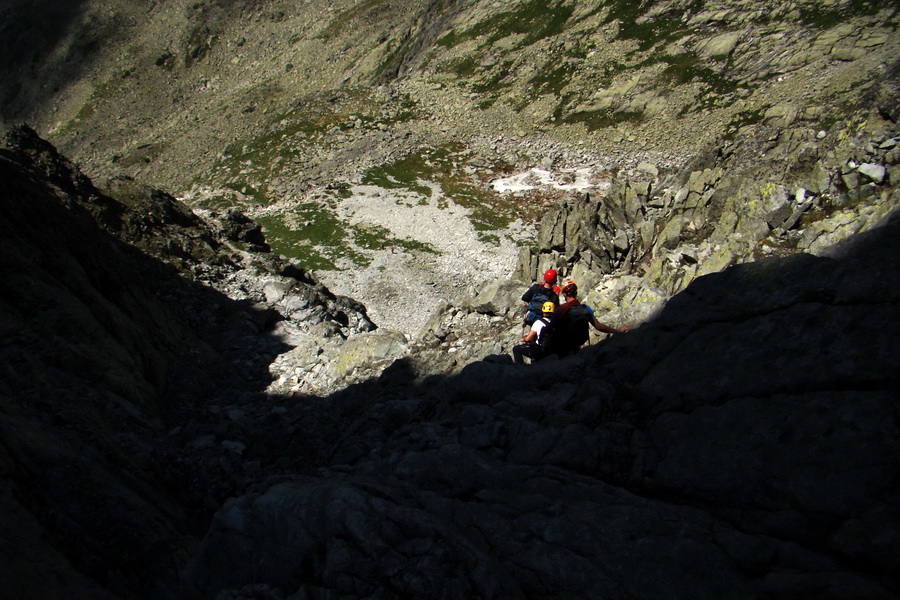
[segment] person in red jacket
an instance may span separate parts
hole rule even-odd
[[[597,331],[613,334],[623,333],[627,331],[627,327],[616,328],[605,324],[598,320],[590,306],[580,303],[577,297],[578,291],[576,283],[570,282],[561,289],[565,302],[558,307],[551,318],[550,325],[552,333],[551,344],[546,354],[556,354],[560,356],[564,356],[574,353],[589,341],[589,326],[593,326]]]

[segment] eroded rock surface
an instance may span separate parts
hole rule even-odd
[[[159,575],[174,570],[178,555],[188,549],[192,517],[236,493],[259,466],[240,464],[243,441],[218,439],[196,421],[241,416],[237,407],[260,397],[271,380],[268,364],[287,347],[275,324],[302,332],[316,332],[318,345],[374,328],[358,303],[334,296],[303,270],[248,247],[256,243],[252,225],[237,235],[224,235],[170,196],[123,179],[107,185],[117,198],[102,192],[72,164],[27,128],[16,128],[0,154],[0,210],[2,290],[0,297],[0,357],[4,366],[0,392],[4,533],[2,568],[7,593],[18,598],[79,597],[135,597],[149,573],[155,574],[141,596],[165,595]],[[213,464],[229,476],[212,481],[204,474]],[[266,300],[265,291],[272,280],[280,283],[279,293]]]
[[[333,401],[357,401],[357,421],[343,431],[319,471],[226,502],[186,572],[190,587],[201,597],[250,598],[262,593],[285,598],[483,597],[488,598],[797,598],[891,598],[899,591],[898,568],[897,413],[900,384],[893,366],[898,346],[900,220],[896,219],[820,256],[762,260],[696,279],[647,324],[567,360],[548,360],[526,367],[487,361],[471,364],[458,375],[403,383],[401,363],[379,381],[351,387]],[[306,405],[307,421],[315,421],[323,406]]]

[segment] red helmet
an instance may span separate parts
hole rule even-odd
[[[543,276],[544,282],[549,283],[555,283],[557,279],[557,274],[556,270],[552,269],[548,269]]]

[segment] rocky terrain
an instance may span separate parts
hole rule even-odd
[[[219,221],[202,221],[169,196],[120,181],[102,191],[31,131],[15,129],[0,156],[3,179],[3,385],[2,389],[3,573],[7,592],[18,598],[592,598],[605,596],[625,598],[892,598],[898,593],[897,399],[898,225],[896,214],[818,256],[768,258],[697,278],[642,326],[567,358],[518,367],[505,354],[469,363],[452,376],[434,373],[439,345],[461,337],[452,322],[487,316],[461,310],[432,327],[435,342],[391,363],[382,373],[326,396],[273,393],[265,365],[315,331],[321,347],[347,351],[374,332],[359,305],[326,292],[304,271],[273,257],[258,240],[258,227],[234,214]],[[497,311],[499,306],[486,302],[474,308]]]
[[[536,246],[537,224],[554,201],[570,197],[543,186],[524,194],[496,194],[490,180],[540,167],[562,174],[566,168],[587,168],[593,175],[595,199],[611,180],[648,179],[656,195],[693,171],[692,160],[719,152],[732,159],[722,168],[745,185],[733,202],[753,202],[769,184],[796,194],[801,173],[818,160],[818,148],[859,137],[884,139],[884,132],[872,132],[873,119],[896,118],[897,7],[889,1],[759,1],[545,2],[494,3],[476,0],[327,2],[179,1],[141,6],[96,0],[71,5],[13,0],[0,9],[8,51],[1,57],[3,120],[28,122],[93,177],[129,176],[206,209],[240,208],[259,221],[276,252],[299,260],[334,288],[367,304],[379,325],[414,336],[441,302],[457,303],[459,280],[471,282],[468,293],[493,280],[516,259],[511,247]],[[457,220],[436,230],[408,227],[408,214],[386,222],[349,209],[345,204],[371,204],[372,186],[399,205],[423,203],[457,207]],[[395,274],[391,288],[428,278],[418,266],[424,260],[432,278],[409,323],[380,290],[379,273]],[[749,249],[766,234],[758,230],[733,260],[752,260]],[[461,230],[466,250],[452,248],[454,230]],[[730,262],[719,255],[710,271]],[[408,252],[388,256],[389,247]],[[778,161],[767,151],[778,146]]]
[[[0,152],[2,381],[0,573],[16,598],[806,598],[892,598],[899,594],[897,470],[898,174],[898,9],[892,1],[485,2],[480,0],[309,2],[239,0],[137,4],[100,0],[66,4],[12,0],[0,6],[0,95],[7,140]],[[631,329],[566,359],[514,366],[507,354],[521,333],[519,295],[550,265],[573,279],[604,321]]]

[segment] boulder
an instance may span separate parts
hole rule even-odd
[[[709,57],[725,57],[729,55],[733,52],[739,41],[741,36],[741,32],[729,32],[717,36],[707,41],[702,47],[700,51],[702,55]]]
[[[496,280],[489,282],[484,286],[480,288],[476,296],[471,301],[470,305],[471,309],[482,314],[508,316],[520,311],[522,303],[520,298],[532,283],[513,280]]]
[[[878,164],[868,163],[863,163],[857,168],[858,172],[866,177],[873,182],[880,185],[885,182],[886,170],[884,166]]]
[[[338,352],[328,366],[328,371],[335,380],[343,380],[360,371],[371,371],[379,365],[385,365],[405,355],[408,351],[408,341],[402,333],[383,329],[375,331],[357,334],[350,337],[342,344]]]

